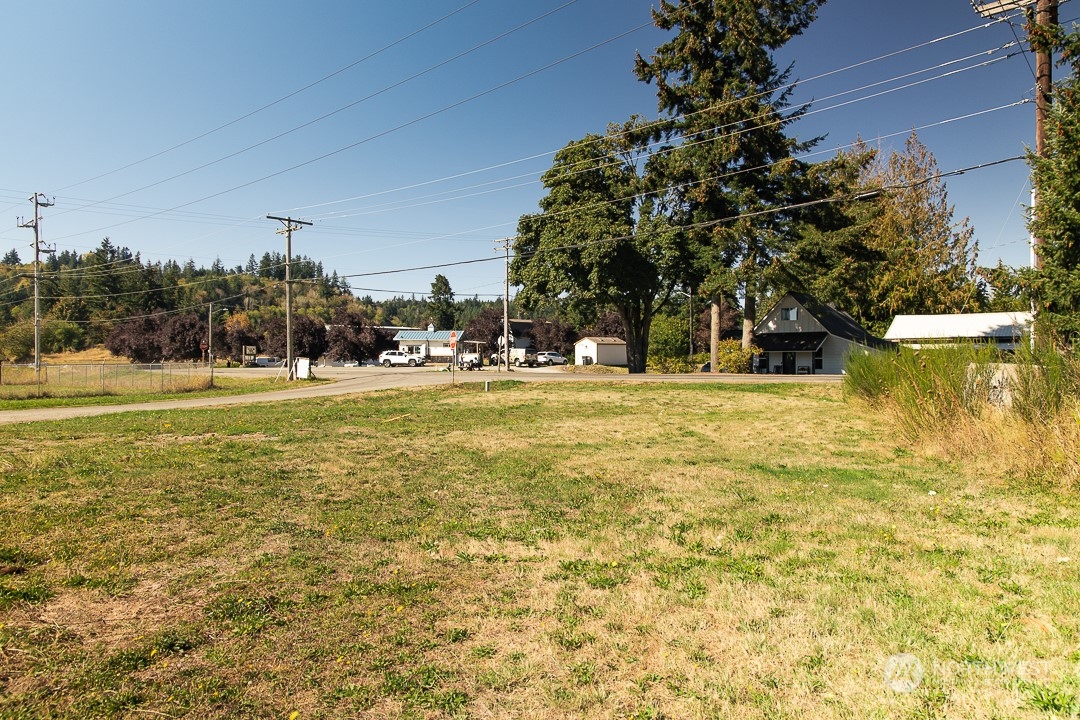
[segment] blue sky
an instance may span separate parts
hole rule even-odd
[[[667,37],[649,25],[649,0],[459,0],[392,3],[357,0],[228,2],[188,0],[184,3],[46,0],[36,3],[8,3],[3,12],[7,33],[0,49],[0,83],[6,98],[0,117],[0,251],[16,248],[24,261],[32,258],[32,232],[16,224],[33,213],[27,198],[39,191],[56,199],[43,213],[42,238],[60,250],[89,251],[105,237],[148,260],[189,259],[207,267],[217,258],[230,267],[285,246],[266,214],[289,215],[314,222],[293,237],[293,249],[346,276],[359,295],[425,294],[437,272],[445,274],[458,297],[501,295],[502,264],[491,261],[401,273],[389,271],[494,257],[494,241],[513,234],[520,215],[535,212],[552,154],[568,142],[635,114],[656,117],[654,89],[634,79],[634,52],[648,53]],[[986,28],[967,0],[829,0],[813,26],[779,53],[782,62],[794,61],[798,101],[812,101],[811,114],[793,127],[798,137],[827,136],[810,159],[822,159],[860,137],[887,150],[900,147],[914,128],[944,172],[1021,155],[1034,138],[1034,105],[997,109],[1033,97],[1032,57],[985,54],[1023,37],[1022,29],[1002,22]],[[1026,264],[1030,260],[1023,217],[1030,195],[1026,163],[1012,162],[947,179],[957,219],[971,218],[984,263]],[[1061,8],[1062,21],[1074,19],[1068,3]]]

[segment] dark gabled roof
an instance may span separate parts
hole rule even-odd
[[[517,319],[509,318],[510,332],[516,337],[531,337],[534,321],[527,319]],[[502,327],[502,322],[500,319],[499,323],[500,331]]]
[[[846,313],[828,305],[822,303],[807,294],[796,292],[787,293],[812,315],[828,332],[834,336],[871,347],[882,348],[896,347],[892,343],[872,335],[868,332],[852,317]],[[763,337],[771,333],[765,333],[757,334],[755,328],[755,337]],[[761,342],[755,341],[759,346]]]
[[[764,333],[755,336],[753,345],[764,351],[771,352],[795,351],[810,352],[818,350],[829,336],[827,332],[789,332],[787,333]]]

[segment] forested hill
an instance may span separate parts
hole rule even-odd
[[[195,266],[194,261],[143,262],[138,253],[114,245],[107,237],[95,250],[81,255],[68,251],[42,256],[40,279],[41,352],[48,353],[77,350],[104,344],[120,355],[142,360],[198,358],[212,318],[215,346],[220,357],[232,350],[228,343],[253,344],[270,353],[284,339],[285,255],[268,252],[258,259],[253,254],[245,266],[226,267],[218,260],[208,268]],[[346,280],[303,255],[292,260],[294,310],[300,335],[307,326],[323,329],[334,323],[351,323],[354,329],[379,324],[417,326],[428,321],[427,299],[397,298],[379,303],[354,297]],[[12,250],[0,262],[0,360],[21,361],[34,357],[34,267]],[[476,301],[470,315],[478,314],[483,303]]]

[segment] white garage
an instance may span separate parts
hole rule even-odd
[[[597,364],[611,366],[627,366],[626,341],[613,337],[585,337],[575,342],[575,364],[580,365]]]

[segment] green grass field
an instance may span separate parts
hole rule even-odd
[[[0,387],[0,410],[15,410],[35,408],[113,405],[163,401],[173,399],[228,396],[281,390],[289,387],[284,380],[263,377],[255,378],[239,378],[219,375],[214,378],[213,387],[208,387],[209,379],[203,377],[183,388],[173,387],[162,390],[149,390],[145,388],[115,390],[103,394],[98,390],[87,388],[67,388],[47,387],[40,391],[32,386],[12,386]]]
[[[884,419],[842,398],[839,386],[494,383],[488,394],[477,384],[225,409],[147,413],[0,428],[0,718],[727,718],[1051,718],[1080,714],[1080,500],[1018,479],[983,477],[900,444]]]

